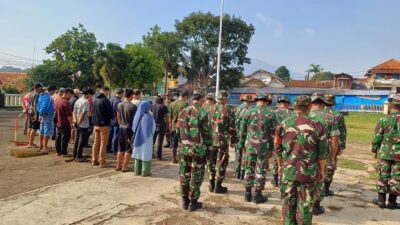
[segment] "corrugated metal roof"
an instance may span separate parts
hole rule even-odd
[[[234,93],[256,93],[263,92],[273,94],[302,94],[309,95],[315,92],[320,92],[324,94],[345,95],[368,96],[375,96],[388,95],[390,94],[390,90],[344,90],[326,89],[314,88],[316,89],[298,88],[270,88],[266,87],[266,88],[255,89],[245,88],[234,88],[229,92]]]

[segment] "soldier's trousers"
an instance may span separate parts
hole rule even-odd
[[[327,182],[331,183],[333,180],[333,178],[336,168],[334,168],[334,167],[331,160],[329,159],[327,162],[326,176],[324,181]],[[336,165],[338,157],[336,155],[335,160],[335,165]]]
[[[278,166],[279,168],[277,158],[274,154],[273,159],[273,164],[271,172],[274,176],[278,176],[279,175],[278,172]]]
[[[207,159],[207,168],[208,172],[209,180],[214,180],[222,182],[224,180],[227,166],[228,166],[229,158],[229,152],[228,147],[226,148],[220,148],[214,147],[212,151],[208,152]]]
[[[323,178],[321,181],[317,182],[316,187],[315,193],[316,201],[320,201],[320,202],[324,199],[325,195],[325,181]],[[324,173],[326,179],[327,172],[327,168],[325,168],[325,172]]]
[[[266,180],[266,176],[269,165],[268,158],[267,154],[265,153],[258,154],[254,153],[249,153],[249,151],[246,155],[245,176],[244,181],[245,179],[245,186],[248,187],[256,187],[257,190],[264,190]]]
[[[180,166],[179,171],[181,187],[181,193],[182,197],[188,197],[191,199],[198,199],[200,196],[200,188],[204,179],[205,169],[206,157],[201,156],[197,155],[181,155],[180,162]]]
[[[393,195],[400,195],[400,161],[394,161],[390,160],[378,159],[377,172],[378,172],[377,191],[379,193],[389,193]]]
[[[293,181],[283,181],[281,187],[281,196],[283,200],[282,215],[283,220],[283,224],[288,225],[302,224],[307,225],[312,225],[312,208],[315,201],[315,197],[316,183],[309,183]]]
[[[245,161],[246,163],[245,154],[245,150],[242,148],[238,146],[235,146],[235,151],[236,155],[235,159],[236,163],[235,171],[239,173],[240,172],[244,172],[245,170]]]

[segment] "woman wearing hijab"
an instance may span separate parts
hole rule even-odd
[[[134,135],[133,144],[134,150],[132,158],[136,159],[135,160],[135,175],[150,176],[151,174],[151,162],[153,154],[153,136],[155,132],[156,127],[155,122],[153,117],[150,113],[151,103],[146,100],[139,105],[137,113],[136,113],[133,121],[132,130],[134,131]]]

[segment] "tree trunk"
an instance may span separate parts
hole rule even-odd
[[[165,66],[164,73],[165,73],[164,77],[165,75],[164,80],[164,94],[167,95],[168,93],[168,86],[169,88],[168,81],[168,71],[166,67]]]

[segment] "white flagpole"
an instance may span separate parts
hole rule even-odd
[[[218,49],[217,64],[217,69],[216,86],[216,95],[217,97],[219,93],[220,79],[220,69],[221,51],[221,45],[222,33],[223,15],[224,4],[224,0],[221,0],[221,4],[220,19],[219,37]]]

